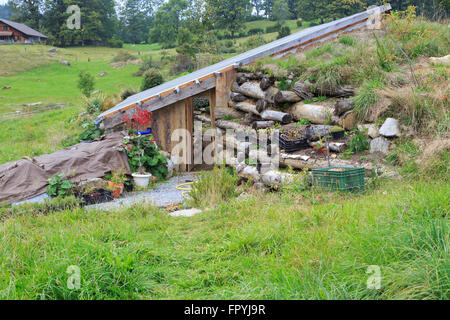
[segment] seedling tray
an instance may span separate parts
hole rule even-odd
[[[333,191],[342,191],[357,192],[365,190],[365,168],[337,167],[330,167],[332,168],[319,169],[313,170],[313,182],[315,186],[321,188]]]

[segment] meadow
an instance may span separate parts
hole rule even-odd
[[[29,110],[28,104],[41,103],[48,106],[63,104],[64,108],[11,120],[0,120],[2,127],[0,131],[0,163],[17,160],[24,156],[36,156],[53,152],[66,146],[65,141],[73,136],[77,128],[70,125],[74,118],[84,110],[84,100],[80,91],[77,87],[78,74],[83,71],[88,71],[96,78],[95,90],[100,92],[100,96],[117,95],[126,89],[139,90],[142,79],[133,75],[139,68],[139,64],[128,64],[118,67],[111,62],[120,52],[126,52],[138,59],[151,56],[154,61],[159,63],[162,73],[167,81],[180,75],[171,74],[167,63],[160,62],[163,52],[172,56],[176,55],[176,49],[169,49],[163,50],[160,44],[125,44],[123,49],[100,47],[88,47],[56,48],[56,52],[48,52],[54,47],[43,45],[26,46],[18,45],[0,46],[0,53],[2,57],[0,64],[0,115],[6,113]],[[275,22],[261,21],[247,22],[247,29],[256,28],[264,28],[275,25]],[[246,49],[246,42],[253,37],[244,37],[235,40],[234,45],[241,51]],[[271,41],[276,39],[277,33],[262,34],[263,41]],[[300,30],[296,25],[296,20],[289,20],[284,23],[291,27],[292,32]],[[222,54],[218,59],[228,58],[234,54]],[[61,61],[70,62],[70,66],[61,65]],[[12,87],[9,89],[1,90],[4,87]],[[215,58],[208,60],[211,64]],[[106,71],[106,76],[100,77]]]
[[[163,211],[146,205],[112,212],[87,212],[81,209],[36,216],[32,213],[7,219],[0,224],[0,299],[444,299],[450,299],[449,227],[450,189],[446,181],[414,180],[405,181],[380,181],[365,194],[329,194],[314,190],[301,193],[285,190],[280,193],[250,194],[231,200],[192,218],[171,218]],[[78,266],[81,271],[81,287],[76,291],[67,288],[68,266]],[[381,290],[369,289],[367,285],[370,275],[368,266],[378,266],[381,271]]]

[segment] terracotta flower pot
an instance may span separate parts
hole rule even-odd
[[[115,199],[119,198],[122,193],[124,189],[124,184],[122,183],[116,183],[109,181],[108,183],[109,189],[110,187],[113,191],[114,197]]]

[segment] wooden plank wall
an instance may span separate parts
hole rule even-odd
[[[232,84],[236,79],[236,74],[238,73],[234,69],[226,72],[223,72],[220,76],[216,76],[216,91],[215,89],[216,95],[216,107],[221,108],[228,108],[228,102],[231,91]]]

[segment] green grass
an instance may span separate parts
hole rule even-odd
[[[362,195],[310,193],[290,193],[255,195],[233,200],[192,218],[169,218],[166,213],[150,207],[140,207],[112,212],[86,212],[81,209],[50,214],[46,216],[17,216],[4,221],[0,226],[0,298],[5,299],[449,299],[448,219],[450,191],[447,183],[418,181],[383,182],[379,188]],[[366,285],[369,275],[365,273],[371,264],[381,267],[382,287],[379,291],[367,289]],[[67,268],[73,265],[81,268],[81,289],[67,290]]]

